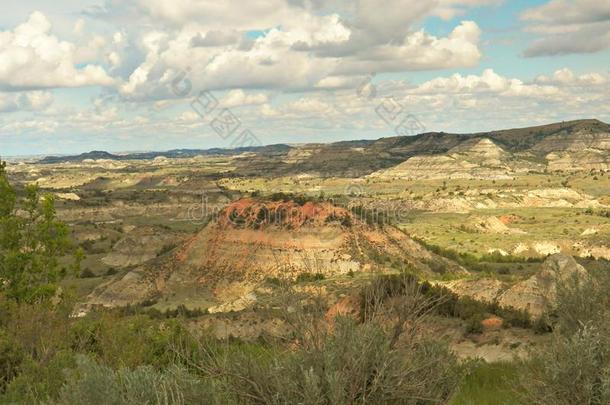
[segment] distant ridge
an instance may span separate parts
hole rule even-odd
[[[140,160],[153,159],[157,157],[178,158],[189,158],[201,155],[231,155],[240,154],[245,152],[270,151],[282,151],[291,149],[288,145],[279,144],[273,145],[257,147],[248,147],[233,149],[216,148],[208,149],[177,149],[166,151],[160,151],[144,152],[121,154],[114,154],[104,151],[94,151],[83,153],[78,155],[56,156],[47,156],[37,162],[44,164],[72,162],[81,162],[85,160],[96,160],[100,159],[117,160]]]
[[[507,153],[526,153],[543,161],[549,152],[563,153],[567,151],[582,150],[592,150],[604,156],[610,153],[606,149],[610,142],[610,125],[595,119],[584,119],[531,127],[465,134],[457,134],[441,132],[431,132],[410,136],[399,136],[368,140],[344,141],[326,144],[317,143],[294,145],[283,144],[233,149],[179,149],[162,152],[148,152],[116,155],[101,151],[95,151],[75,156],[46,157],[38,163],[82,162],[87,159],[133,160],[152,159],[162,156],[169,158],[190,158],[200,155],[236,156],[248,152],[252,152],[247,159],[237,159],[236,164],[236,173],[240,175],[286,175],[298,173],[314,173],[325,176],[338,176],[357,177],[395,166],[415,156],[444,154],[466,142],[475,142],[479,139],[490,141]],[[603,156],[601,165],[606,165],[607,158]]]

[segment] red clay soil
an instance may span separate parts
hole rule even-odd
[[[481,322],[482,325],[485,330],[499,330],[501,329],[503,325],[503,321],[502,319],[498,317],[493,316],[486,319]]]
[[[316,225],[322,225],[333,220],[340,221],[347,218],[351,219],[351,213],[345,209],[328,203],[306,202],[302,206],[292,201],[261,201],[253,199],[242,199],[232,203],[221,211],[218,221],[220,225],[254,229],[267,225],[277,225],[296,230],[307,224]]]
[[[520,217],[516,215],[511,215],[504,215],[499,217],[499,219],[504,225],[508,225],[520,219]]]
[[[174,254],[174,256],[177,262],[183,262],[186,260],[188,251],[191,249],[191,245],[197,240],[198,235],[196,234],[191,237],[181,246],[177,250]]]

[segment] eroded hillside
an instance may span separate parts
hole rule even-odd
[[[269,279],[282,279],[295,280],[304,275],[323,278],[359,273],[380,272],[388,263],[402,271],[408,271],[428,277],[447,275],[457,276],[469,273],[455,262],[428,251],[399,230],[388,224],[370,225],[349,210],[327,203],[243,199],[228,205],[202,230],[171,252],[129,272],[121,279],[99,287],[89,298],[89,304],[108,306],[133,305],[152,299],[169,301],[180,291],[182,300],[189,300],[187,290],[192,290],[190,298],[201,303],[201,296],[220,305],[231,303],[222,301],[222,294],[216,294],[217,285],[238,283],[243,286],[242,296],[232,299],[241,299],[252,292],[257,285]]]

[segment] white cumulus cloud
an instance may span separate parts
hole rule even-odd
[[[75,66],[75,53],[76,47],[71,43],[59,40],[56,36],[51,34],[51,24],[44,14],[38,12],[33,12],[25,23],[20,24],[12,31],[0,31],[0,90],[12,90],[39,89],[61,87],[78,87],[96,85],[112,85],[114,81],[101,66],[89,64],[81,68]]]

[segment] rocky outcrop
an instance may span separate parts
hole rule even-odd
[[[118,307],[126,306],[145,301],[154,298],[157,294],[157,287],[142,268],[140,268],[129,272],[119,279],[103,285],[99,287],[89,296],[87,301],[83,308],[91,306]]]
[[[610,152],[606,150],[592,149],[582,149],[584,150],[575,151],[553,152],[545,156],[548,162],[548,169],[552,171],[581,171],[600,170],[605,171],[610,170]]]
[[[493,279],[458,280],[449,282],[440,283],[458,295],[471,297],[480,301],[491,302],[496,302],[503,307],[511,307],[529,312],[533,318],[539,318],[556,304],[556,298],[557,286],[559,282],[564,282],[571,277],[586,278],[588,274],[585,268],[576,262],[573,257],[560,254],[554,254],[545,260],[540,271],[532,277],[513,285]]]
[[[478,233],[497,234],[524,234],[525,232],[519,229],[514,228],[510,228],[503,222],[498,218],[494,216],[487,217],[474,217],[468,220],[467,224],[465,225],[465,229],[469,230],[469,231]]]
[[[588,128],[584,128],[575,130],[568,128],[546,137],[532,147],[533,151],[546,153],[557,152],[577,152],[585,150],[594,150],[610,152],[610,132],[602,130],[595,130]]]
[[[540,272],[528,279],[515,285],[503,293],[498,297],[498,301],[501,306],[512,307],[519,309],[527,310],[533,317],[539,317],[554,306],[556,302],[556,294],[558,282],[565,282],[571,277],[585,278],[589,276],[585,268],[575,261],[573,257],[560,254],[555,254],[548,257],[543,264]]]
[[[448,154],[461,154],[474,160],[477,160],[482,163],[499,164],[508,156],[508,153],[491,140],[487,138],[476,138],[463,142],[450,150]]]
[[[175,246],[181,242],[181,237],[171,232],[166,232],[162,233],[152,228],[144,227],[133,230],[115,243],[110,253],[102,258],[102,262],[113,267],[124,267],[140,265],[154,258],[167,247],[173,245]]]
[[[392,168],[379,171],[371,174],[371,178],[410,178],[414,179],[477,178],[508,179],[513,169],[508,163],[509,154],[489,139],[483,138],[476,138],[464,142],[453,148],[446,154],[429,156],[423,155],[415,156]]]
[[[237,312],[241,311],[247,308],[257,302],[257,297],[254,292],[250,292],[244,296],[237,299],[233,301],[214,306],[208,308],[208,313],[216,313]]]
[[[495,301],[500,293],[506,288],[505,283],[495,279],[464,279],[438,283],[447,288],[453,292],[461,296],[467,296],[480,301],[491,303]]]

